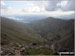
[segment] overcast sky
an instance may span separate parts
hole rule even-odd
[[[65,15],[69,14],[73,14],[75,10],[75,6],[74,8],[75,4],[75,0],[44,0],[34,1],[36,0],[26,1],[27,0],[23,1],[25,0],[21,1],[16,1],[18,0],[14,1],[15,0],[11,1],[7,0],[2,0],[0,5],[1,5],[0,9],[1,11],[1,15],[13,15],[17,14],[15,15],[20,14],[42,14],[55,15],[61,15],[65,14]]]

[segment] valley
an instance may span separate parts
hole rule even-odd
[[[0,17],[1,23],[1,45],[2,53],[0,54],[5,55],[19,55],[17,54],[24,55],[58,55],[58,52],[73,52],[74,50],[74,19],[64,20],[66,19],[61,19],[57,18],[49,17],[45,19],[42,19],[30,22],[31,23],[24,23],[13,20],[8,18],[2,17]]]

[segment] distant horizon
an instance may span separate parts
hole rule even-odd
[[[51,17],[63,19],[75,19],[75,15],[74,17],[75,13],[74,13],[72,14],[68,15],[70,14],[66,15],[57,15],[59,16],[53,15],[41,14],[23,14],[19,15],[21,14],[17,15],[19,14],[13,15],[1,15],[2,17],[13,18],[11,19],[15,18],[16,21],[15,15],[16,16],[18,17],[18,16],[23,17],[21,16],[25,17],[29,16],[27,17],[32,16],[32,17],[37,16],[35,17],[45,16],[42,18],[46,17],[44,18],[49,17]],[[20,19],[21,18],[19,18],[19,19]]]

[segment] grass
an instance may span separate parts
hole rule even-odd
[[[30,54],[28,55],[50,55],[52,53],[51,50],[47,50],[43,49],[42,50],[38,49],[29,49],[26,51]]]

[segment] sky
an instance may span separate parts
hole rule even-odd
[[[75,12],[75,6],[74,8],[75,4],[75,1],[73,0],[35,0],[37,1],[33,0],[28,0],[30,1],[26,0],[1,0],[0,6],[1,5],[0,9],[1,11],[1,15],[17,15],[30,14],[43,14],[55,16],[60,15],[69,15],[75,13],[74,10]]]

